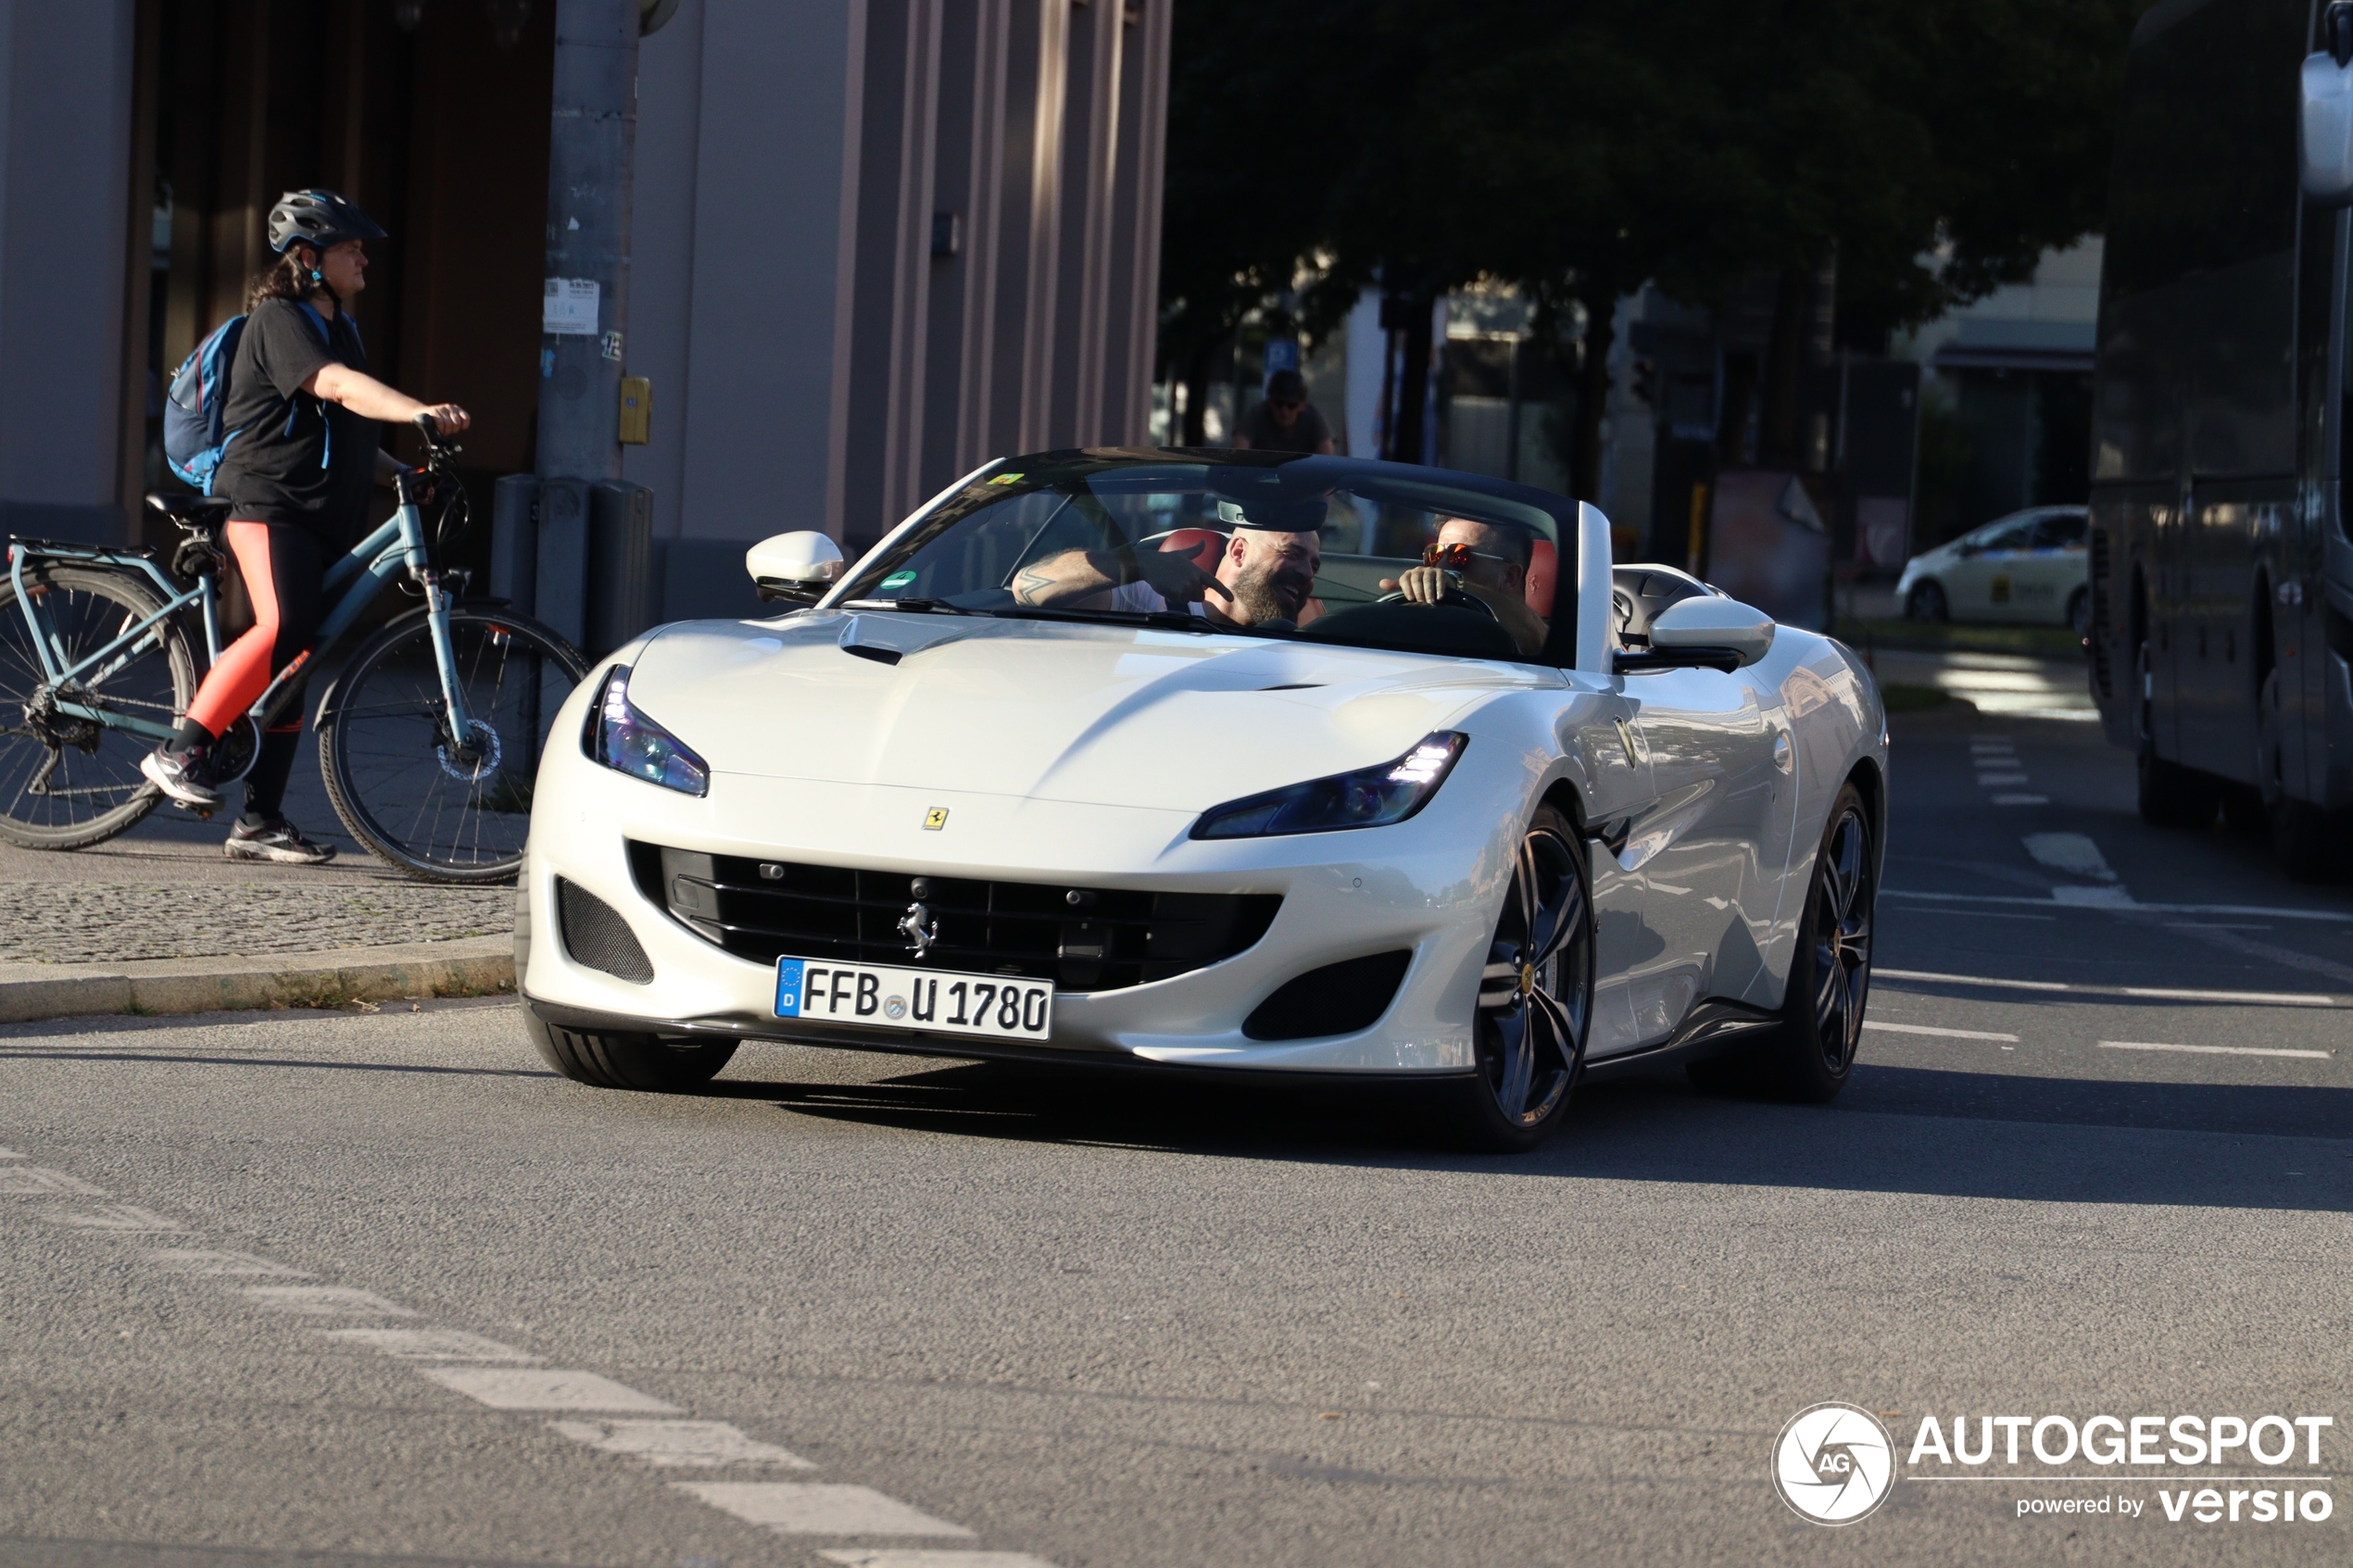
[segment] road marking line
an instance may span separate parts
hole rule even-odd
[[[1862,1025],[1864,1030],[1951,1038],[2017,1043],[2020,1039],[2016,1034],[1974,1031],[1867,1021]]]
[[[552,1422],[547,1424],[561,1435],[606,1452],[639,1458],[658,1466],[713,1467],[737,1463],[761,1463],[798,1469],[814,1469],[814,1464],[783,1448],[754,1439],[729,1423],[699,1420],[625,1421],[605,1422]]]
[[[2332,1007],[2341,1005],[2335,997],[2313,994],[2231,992],[2188,989],[2141,987],[2122,987],[2123,994],[2130,997],[2155,999],[2224,1001],[2284,1005]]]
[[[286,1312],[317,1316],[376,1316],[416,1317],[418,1313],[370,1292],[348,1286],[241,1286],[241,1293],[256,1304]]]
[[[2005,911],[1957,909],[1945,911],[1946,918],[1983,918],[2051,923],[2057,921],[2057,916]]]
[[[40,1217],[49,1222],[77,1228],[130,1233],[157,1233],[183,1231],[185,1227],[179,1221],[146,1209],[126,1204],[107,1204],[81,1210],[50,1209],[40,1211]]]
[[[425,1366],[416,1369],[426,1378],[491,1407],[505,1410],[607,1411],[671,1415],[682,1414],[680,1408],[585,1371],[449,1366]]]
[[[1026,1553],[985,1551],[906,1549],[870,1550],[855,1549],[835,1549],[819,1551],[818,1556],[847,1568],[1055,1568],[1049,1561]]]
[[[2250,992],[2151,987],[2105,986],[1957,974],[1888,968],[1873,968],[1874,978],[1960,985],[1977,987],[2149,999],[2209,1001],[2224,1003],[2336,1008],[2347,1005],[2335,997],[2324,994]]]
[[[307,1279],[312,1276],[306,1272],[251,1254],[233,1251],[182,1248],[170,1248],[149,1253],[149,1259],[162,1267],[178,1272],[200,1275],[259,1275]]]
[[[2072,874],[2091,877],[2105,883],[2115,883],[2118,877],[2093,839],[2079,833],[2041,833],[2025,835],[2021,842],[2032,859],[2040,864]]]
[[[541,1358],[479,1335],[459,1330],[422,1329],[350,1328],[319,1331],[325,1338],[359,1344],[399,1360],[520,1363],[537,1362]]]
[[[2246,906],[2226,906],[2131,902],[2115,905],[2136,912],[2206,915],[2243,915],[2271,919],[2295,919],[2353,923],[2353,913],[2331,910]],[[2059,899],[2014,896],[1970,895],[1884,887],[1882,896],[1932,901],[2049,907]]]
[[[2104,1040],[2097,1043],[2100,1048],[2195,1054],[2215,1054],[2312,1060],[2329,1060],[2333,1054],[2326,1050],[2208,1046]]]
[[[816,1483],[676,1483],[672,1486],[742,1520],[789,1535],[876,1536],[900,1535],[975,1537],[975,1532],[925,1514],[914,1508],[865,1486]]]
[[[10,1166],[0,1169],[0,1196],[81,1197],[107,1198],[112,1196],[105,1190],[63,1172],[37,1166]]]
[[[1997,795],[1992,797],[1992,804],[2005,806],[2034,806],[2049,804],[2049,797],[2044,795],[2009,793]]]
[[[1875,967],[1872,972],[1875,978],[1939,982],[2000,988],[2051,992],[2068,992],[2075,988],[2067,983],[2032,981],[1964,975]]]
[[[1983,787],[2017,786],[2028,784],[2031,781],[2030,777],[2025,771],[1982,771],[1977,774],[1977,783]]]
[[[18,1151],[0,1147],[0,1159],[12,1160],[23,1159],[28,1157]]]

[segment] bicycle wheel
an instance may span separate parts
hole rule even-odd
[[[419,879],[452,883],[489,883],[512,876],[522,862],[536,770],[556,710],[587,671],[583,659],[558,633],[528,618],[491,609],[460,608],[449,612],[453,669],[474,730],[464,745],[450,734],[427,612],[420,609],[393,621],[359,648],[321,705],[319,740],[330,800],[347,829],[379,857]]]
[[[0,577],[0,839],[25,847],[63,850],[85,847],[117,836],[145,817],[163,797],[139,772],[140,759],[157,745],[157,738],[57,711],[59,697],[86,709],[170,727],[191,701],[197,683],[195,660],[177,619],[158,622],[145,637],[78,682],[52,688],[15,583]],[[164,607],[152,589],[137,579],[99,568],[58,564],[27,569],[24,591],[55,657],[67,668],[77,664]]]

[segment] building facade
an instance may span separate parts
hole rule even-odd
[[[1149,416],[1170,0],[655,0],[639,51],[626,372],[652,382],[650,439],[625,450],[623,477],[651,489],[661,613],[670,617],[749,606],[740,554],[748,542],[789,528],[818,528],[856,546],[988,456],[1048,447],[1143,440]],[[417,395],[462,401],[477,417],[465,446],[484,515],[490,479],[532,469],[539,402],[554,0],[0,0],[0,351],[20,372],[0,390],[0,525],[17,533],[125,541],[141,537],[140,495],[166,482],[158,452],[162,383],[204,333],[238,308],[280,191],[320,183],[351,194],[390,228],[356,310],[378,374]]]

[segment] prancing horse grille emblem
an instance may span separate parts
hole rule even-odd
[[[908,938],[912,955],[918,960],[925,958],[930,946],[937,940],[937,923],[924,902],[913,902],[896,927],[899,933]]]

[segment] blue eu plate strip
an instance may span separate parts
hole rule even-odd
[[[795,959],[782,959],[778,963],[775,1012],[778,1017],[799,1017],[805,960]]]

